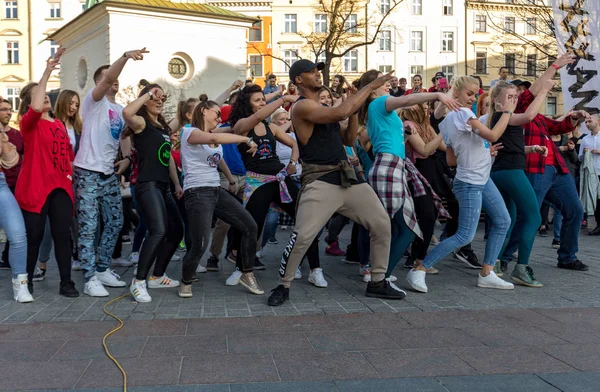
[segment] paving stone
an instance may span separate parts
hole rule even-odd
[[[321,353],[299,352],[293,355],[283,354],[273,354],[274,359],[280,376],[282,381],[330,380],[364,378],[380,378],[379,374],[374,370],[360,353],[356,352],[348,352],[341,355],[338,353]]]
[[[149,338],[144,347],[141,357],[145,357],[168,356],[173,355],[177,356],[190,355],[196,352],[219,354],[227,354],[227,344],[225,334],[220,334],[207,334],[192,336],[157,336]]]
[[[306,335],[315,351],[320,352],[352,351],[371,350],[380,350],[399,348],[393,341],[380,330],[367,329],[365,330],[339,331],[341,330],[331,331],[307,332]]]
[[[554,374],[538,374],[539,377],[558,389],[563,392],[597,392],[600,384],[600,372],[578,372],[580,373]]]
[[[407,391],[430,392],[448,392],[437,380],[432,378],[428,379],[421,379],[417,378],[407,379],[397,379],[356,380],[338,380],[334,382],[339,392],[362,392],[366,391],[389,392]]]
[[[142,386],[173,385],[177,383],[181,367],[182,358],[174,356],[167,356],[163,357],[147,357],[142,360],[138,358],[125,358],[118,360],[127,374],[127,378],[128,386]],[[76,387],[83,388],[114,387],[118,387],[122,385],[123,378],[121,373],[112,361],[105,359],[94,359],[77,383]],[[54,361],[50,363],[62,363],[62,361]]]
[[[106,355],[99,339],[95,338],[93,339],[69,339],[54,355],[51,360],[78,360],[105,359]],[[148,338],[146,337],[126,337],[112,336],[107,339],[107,346],[111,354],[116,358],[135,358],[139,357]]]
[[[68,360],[70,361],[30,362],[9,361],[1,363],[4,371],[0,385],[0,390],[16,391],[30,389],[41,389],[46,390],[63,388],[68,389],[74,387],[77,382],[89,365],[91,361]]]
[[[530,375],[516,374],[514,375],[484,375],[472,376],[450,377],[439,377],[438,380],[448,392],[479,392],[483,391],[490,392],[558,392],[559,390],[535,375]]]
[[[55,339],[51,340],[12,340],[0,341],[0,361],[47,361],[65,344],[66,340],[62,339]]]
[[[184,358],[179,381],[180,384],[217,383],[232,383],[257,382],[280,381],[277,372],[273,359],[270,354],[239,354],[217,355],[206,355],[201,353],[193,352],[192,356]]]
[[[540,349],[553,357],[566,363],[581,371],[600,371],[600,344],[574,345],[567,345],[563,344],[563,345],[546,346]]]
[[[288,382],[266,383],[236,384],[231,384],[229,390],[232,392],[278,392],[282,391],[291,392],[336,392],[339,390],[333,382],[311,381],[305,381],[301,382]]]
[[[475,347],[484,345],[480,340],[458,329],[452,328],[412,328],[406,329],[393,329],[384,331],[399,347],[407,349],[412,348],[439,348],[462,347]]]
[[[313,348],[304,333],[300,332],[288,332],[261,334],[248,334],[241,331],[236,333],[229,333],[227,337],[227,346],[230,353],[263,353],[286,352],[307,351],[312,352]]]

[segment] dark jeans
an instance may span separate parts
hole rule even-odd
[[[184,241],[186,249],[190,249],[192,245],[191,232],[190,234],[188,216],[186,212],[185,198],[183,197],[175,200],[177,204],[183,222],[184,228]]]
[[[346,217],[342,215],[336,213],[330,220],[329,225],[328,235],[326,236],[325,240],[329,245],[338,240],[339,235],[346,225],[351,221]]]
[[[184,195],[186,211],[189,217],[188,222],[191,241],[191,245],[183,259],[182,276],[182,283],[191,284],[197,267],[209,244],[213,214],[239,233],[241,237],[238,259],[241,259],[242,267],[241,272],[253,272],[257,241],[257,224],[247,210],[240,204],[236,198],[220,187],[199,187],[186,190]]]
[[[183,225],[178,208],[167,183],[153,181],[136,184],[136,197],[142,214],[148,227],[149,233],[141,249],[136,277],[137,280],[146,280],[151,264],[156,260],[153,275],[158,277],[163,276],[172,257],[176,251],[183,236]]]
[[[45,204],[39,214],[23,210],[23,216],[27,233],[27,270],[29,281],[32,282],[34,271],[37,261],[41,242],[44,235],[46,219],[49,218],[52,237],[54,245],[55,255],[58,266],[61,281],[71,281],[71,259],[70,230],[72,222],[73,212],[73,203],[67,192],[62,189],[55,189],[49,194]]]
[[[423,235],[423,239],[416,236],[412,244],[412,256],[418,260],[422,260],[426,257],[429,246],[433,235],[438,213],[430,190],[426,188],[426,195],[413,198],[418,223]]]

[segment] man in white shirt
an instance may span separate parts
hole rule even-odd
[[[495,84],[499,81],[504,81],[510,83],[512,81],[508,79],[509,73],[509,68],[504,66],[499,69],[499,79],[492,80],[490,84],[490,88],[494,87]]]
[[[600,181],[600,114],[595,114],[587,118],[585,122],[586,127],[590,130],[590,133],[581,140],[579,158],[582,162],[583,158],[584,152],[588,151],[592,153],[594,161],[594,165],[596,173],[599,177]],[[597,204],[595,212],[596,228],[589,233],[591,235],[600,235],[600,199]]]
[[[126,52],[110,66],[106,65],[98,68],[94,74],[94,81],[96,85],[83,100],[81,107],[83,125],[79,149],[74,162],[74,181],[78,227],[78,251],[85,279],[84,293],[91,296],[101,297],[110,295],[103,286],[116,287],[123,287],[127,285],[109,268],[113,251],[123,224],[122,203],[118,177],[115,173],[115,163],[121,132],[125,124],[122,115],[123,107],[115,102],[119,87],[118,77],[129,59],[142,60],[144,54],[149,52],[144,49]],[[101,217],[103,221],[103,228],[97,250],[94,245]]]

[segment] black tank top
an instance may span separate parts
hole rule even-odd
[[[265,122],[266,134],[262,136],[257,136],[253,128],[248,134],[248,137],[251,137],[258,146],[258,150],[254,156],[247,153],[249,147],[244,143],[238,145],[238,149],[240,152],[245,169],[259,174],[274,175],[281,171],[284,167],[276,153],[276,140],[268,125]]]
[[[341,161],[347,160],[346,152],[340,134],[340,127],[338,122],[327,124],[314,124],[312,133],[306,145],[303,145],[297,137],[301,161],[309,164],[332,165],[336,165]],[[335,172],[324,175],[318,179],[334,185],[341,185],[340,172]],[[300,96],[297,102],[307,97]]]
[[[146,128],[140,133],[134,134],[133,138],[134,146],[137,152],[138,158],[138,166],[139,170],[138,174],[137,183],[156,181],[166,183],[170,181],[169,172],[169,166],[171,151],[171,145],[168,133],[164,130],[155,126],[147,121]]]

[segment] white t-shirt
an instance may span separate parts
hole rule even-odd
[[[122,106],[116,103],[112,103],[104,96],[100,101],[95,102],[92,96],[92,90],[84,99],[82,105],[82,115],[83,125],[79,149],[73,164],[77,167],[92,171],[100,172],[108,175],[114,172],[114,162],[117,154],[119,143],[119,139],[124,126],[124,122],[122,114],[123,110]]]
[[[76,137],[74,128],[70,127],[67,127],[66,129],[72,146],[74,153],[76,149]]]
[[[455,178],[463,182],[478,185],[482,185],[486,184],[489,178],[492,161],[491,158],[488,141],[473,132],[472,128],[467,122],[472,118],[477,119],[476,115],[468,108],[463,108],[458,112],[451,111],[440,124],[439,127],[443,135],[443,139],[446,144],[452,148],[457,158],[457,169]]]
[[[288,166],[292,156],[292,149],[286,145],[278,141],[277,140],[276,148],[277,154],[279,158],[280,162],[282,162],[286,167]],[[293,176],[300,176],[302,168],[300,164],[296,164],[296,174]],[[291,137],[295,140],[297,140],[294,131],[286,134]]]
[[[191,133],[198,128],[184,127],[182,131],[180,149],[181,153],[182,169],[185,174],[183,187],[184,191],[192,188],[201,187],[220,187],[220,178],[217,169],[217,167],[223,156],[223,152],[222,145],[212,149],[209,145],[197,144],[190,144],[187,141]]]
[[[583,161],[584,149],[589,149],[590,151],[596,149],[600,149],[600,132],[595,135],[591,134],[591,133],[581,139],[579,159]],[[592,154],[593,159],[596,172],[596,174],[600,176],[600,154]]]

